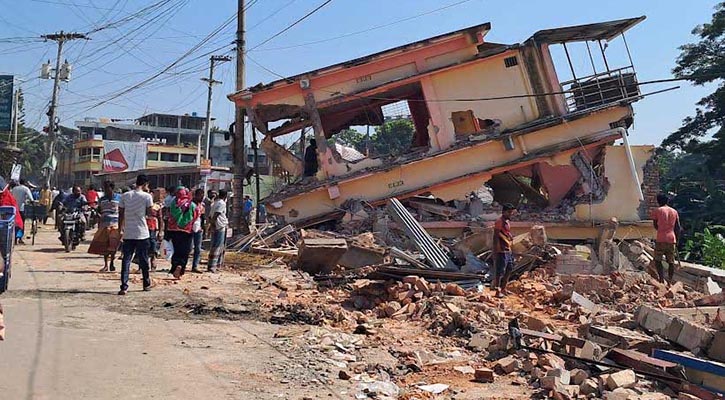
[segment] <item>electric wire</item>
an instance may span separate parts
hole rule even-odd
[[[307,13],[283,29],[274,34],[268,38],[264,40],[247,51],[248,52],[252,51],[278,37],[286,32],[295,26],[311,16],[334,0],[325,0],[325,1],[312,10]]]

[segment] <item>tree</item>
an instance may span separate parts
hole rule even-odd
[[[407,119],[395,119],[384,122],[382,126],[376,127],[374,136],[371,140],[371,147],[374,153],[378,155],[399,155],[404,153],[410,148],[415,130],[413,123]]]
[[[701,39],[696,43],[687,44],[680,47],[681,53],[676,62],[677,66],[672,71],[677,77],[686,79],[697,85],[718,82],[715,92],[701,99],[697,104],[695,115],[685,118],[681,127],[666,138],[661,147],[670,150],[676,149],[695,154],[701,153],[707,157],[705,161],[710,174],[722,176],[725,171],[725,86],[724,82],[725,74],[725,1],[716,6],[711,22],[698,26],[691,32]],[[711,133],[711,139],[706,140]]]
[[[384,122],[381,126],[375,127],[375,131],[370,138],[370,156],[399,155],[404,153],[410,148],[415,130],[413,123],[407,119],[395,119]],[[366,135],[354,129],[345,129],[336,134],[333,138],[330,139],[330,145],[336,141],[341,144],[352,147],[364,154],[366,151]]]

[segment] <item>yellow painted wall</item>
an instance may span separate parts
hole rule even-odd
[[[286,200],[280,209],[267,208],[269,212],[286,216],[290,222],[299,219],[323,214],[335,209],[348,199],[362,199],[373,201],[420,189],[442,182],[499,166],[523,158],[525,154],[520,146],[511,151],[506,151],[501,141],[491,141],[425,158],[421,160],[393,167],[392,169],[346,180],[339,183],[340,198],[330,200],[325,188],[295,196]],[[624,112],[628,112],[629,107],[619,107],[597,114],[594,118],[586,117],[564,124],[526,134],[529,152],[579,137],[583,137],[609,129],[609,122],[618,120]],[[480,177],[475,179],[436,189],[436,193],[447,199],[462,198],[476,186],[484,183],[488,177]],[[293,209],[299,212],[299,217],[291,217],[289,213]]]
[[[596,221],[603,221],[615,217],[620,221],[640,221],[638,210],[640,203],[635,183],[632,178],[624,146],[606,146],[604,172],[610,186],[607,196],[603,202],[592,206],[591,212],[588,204],[576,206],[575,214],[577,219],[584,221],[592,219]],[[643,168],[646,163],[654,154],[654,146],[631,146],[639,179],[641,183],[644,175]]]
[[[432,75],[431,79],[438,99],[462,99],[495,97],[524,94],[529,94],[533,92],[520,68],[523,68],[521,56],[517,55],[519,62],[517,66],[506,68],[504,64],[504,57],[493,57],[471,65]],[[437,106],[445,120],[439,135],[443,134],[453,138],[455,133],[451,117],[451,112],[458,111],[472,110],[477,118],[501,119],[504,130],[538,118],[538,111],[528,97],[502,100],[490,101],[458,102],[441,102],[429,103]]]

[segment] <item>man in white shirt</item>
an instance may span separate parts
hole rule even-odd
[[[214,274],[223,264],[224,254],[228,222],[227,213],[227,190],[221,189],[212,205],[211,209],[206,212],[211,219],[210,227],[211,231],[211,245],[208,260],[208,270]]]
[[[143,291],[149,291],[152,286],[150,278],[148,253],[150,236],[146,218],[152,215],[153,200],[151,194],[147,193],[149,181],[147,176],[142,174],[137,177],[135,190],[129,191],[122,195],[119,204],[119,223],[121,234],[123,238],[122,251],[123,255],[122,262],[120,295],[126,295],[128,288],[128,284],[131,262],[135,252],[138,258],[143,277]]]

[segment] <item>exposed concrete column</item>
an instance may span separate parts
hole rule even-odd
[[[326,144],[326,139],[320,116],[317,107],[316,101],[313,93],[308,91],[305,95],[305,101],[306,111],[311,119],[315,139],[317,143],[317,153],[319,166],[324,174],[324,178],[329,178],[329,173],[328,172],[333,162],[333,157]]]
[[[430,145],[432,151],[444,150],[453,144],[453,139],[448,136],[445,125],[446,119],[441,112],[438,103],[430,101],[437,98],[434,86],[430,77],[426,76],[421,78],[420,82],[426,103],[430,116],[430,122],[428,126],[428,132],[430,139]]]

